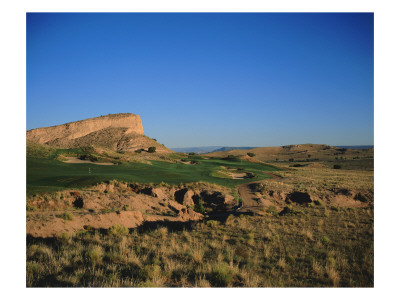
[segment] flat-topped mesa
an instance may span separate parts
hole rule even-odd
[[[100,130],[108,128],[126,128],[125,134],[133,133],[143,135],[144,133],[141,119],[139,115],[128,113],[122,113],[118,114],[114,114],[72,122],[66,124],[49,127],[34,129],[27,131],[27,140],[36,143],[44,144],[58,139],[67,140],[71,140],[79,138]]]

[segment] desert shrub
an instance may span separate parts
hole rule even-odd
[[[205,209],[203,205],[203,203],[201,199],[199,199],[195,205],[194,207],[194,211],[202,214],[205,214]]]
[[[320,200],[316,200],[312,202],[314,203],[314,204],[319,206],[323,206],[325,204]]]
[[[73,214],[69,212],[66,212],[58,216],[59,217],[65,220],[65,221],[72,220],[73,220]]]
[[[104,261],[106,262],[115,263],[113,264],[124,263],[125,261],[125,257],[119,253],[113,252],[108,252],[104,257]]]
[[[342,168],[341,165],[335,164],[333,167],[333,169],[341,169]]]
[[[108,233],[111,235],[116,236],[121,236],[129,234],[129,229],[126,227],[118,224],[114,224],[108,229]]]
[[[79,159],[84,160],[88,160],[93,162],[98,161],[98,157],[92,154],[83,154],[85,155],[81,155],[79,158]]]
[[[64,232],[60,234],[57,239],[60,244],[67,244],[71,241],[71,237],[69,233],[68,232]]]
[[[128,211],[129,209],[129,205],[124,205],[122,209],[124,211]]]
[[[295,264],[296,262],[296,260],[293,256],[289,255],[286,257],[287,262],[290,264]]]
[[[39,273],[40,269],[40,265],[37,263],[33,261],[28,261],[30,262],[27,262],[26,266],[26,270],[27,274],[35,274]]]
[[[297,210],[294,209],[288,206],[285,206],[283,210],[280,212],[279,213],[280,216],[289,215],[294,215],[301,214],[301,211]]]
[[[79,196],[74,200],[73,205],[76,208],[83,208],[84,204],[83,198]]]
[[[234,252],[233,260],[237,263],[246,263],[250,257],[249,248],[248,246],[240,245],[238,246],[237,246]]]
[[[295,159],[291,158],[290,157],[289,162],[293,162],[294,160]]]
[[[155,153],[156,151],[156,147],[149,147],[148,150],[149,153]]]
[[[37,208],[32,206],[27,206],[26,209],[28,211],[36,211]]]
[[[222,262],[213,266],[212,271],[211,281],[213,285],[214,286],[221,287],[225,287],[229,286],[233,279],[233,273],[227,264]]]
[[[321,238],[321,242],[325,245],[326,245],[330,244],[331,240],[328,238],[330,237],[324,236]]]
[[[367,202],[368,200],[365,196],[360,193],[357,193],[355,197],[353,198],[356,200],[363,202]]]
[[[294,165],[290,165],[290,167],[303,167],[307,165],[297,164],[292,164]]]
[[[274,205],[270,205],[267,210],[267,212],[272,213],[276,213],[277,211],[276,207]]]
[[[226,157],[221,159],[228,160],[229,160],[233,161],[237,159],[238,157],[234,155],[229,155]]]
[[[246,240],[250,241],[254,240],[255,236],[254,237],[254,233],[250,232],[251,233],[248,233],[244,236]]]
[[[27,258],[28,258],[41,262],[45,261],[49,261],[53,256],[53,253],[52,248],[45,245],[31,245],[27,250]]]
[[[246,154],[250,157],[254,157],[255,155],[256,154],[250,152]]]
[[[210,220],[206,222],[206,225],[210,227],[215,229],[218,225],[218,221],[214,220]]]
[[[139,149],[135,150],[135,153],[141,153],[142,151],[142,149]]]
[[[99,246],[95,246],[86,253],[86,258],[89,264],[93,265],[100,264],[102,261],[103,255],[103,251],[102,247]]]
[[[161,273],[161,268],[160,266],[156,264],[151,264],[153,265],[147,265],[140,271],[142,278],[148,279],[150,280],[157,276]]]

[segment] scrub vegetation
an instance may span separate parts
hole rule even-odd
[[[299,287],[331,286],[336,287],[373,287],[373,209],[369,208],[350,209],[346,208],[333,209],[315,206],[311,208],[296,207],[297,214],[280,216],[274,215],[263,217],[241,215],[231,216],[224,220],[206,220],[181,226],[167,226],[150,229],[144,225],[138,228],[129,230],[116,224],[106,231],[82,230],[74,235],[62,234],[57,237],[46,239],[27,237],[27,286],[116,287]]]

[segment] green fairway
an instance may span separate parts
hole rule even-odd
[[[37,158],[27,157],[27,192],[30,193],[53,191],[68,188],[81,188],[86,186],[113,179],[121,181],[144,183],[153,183],[157,184],[163,182],[170,184],[174,184],[203,181],[217,184],[229,187],[234,187],[242,183],[269,178],[269,176],[262,171],[271,171],[280,170],[276,167],[237,160],[207,159],[195,159],[197,164],[182,164],[154,161],[150,164],[138,163],[126,163],[118,165],[71,164],[61,162],[56,160],[41,158]],[[234,180],[236,179],[216,177],[214,174],[223,166],[230,168],[241,168],[245,172],[252,172],[256,177],[246,179]]]

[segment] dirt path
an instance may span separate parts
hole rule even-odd
[[[282,177],[270,172],[264,171],[264,173],[271,176],[272,178],[261,180],[243,184],[238,187],[238,191],[240,196],[242,200],[242,206],[238,208],[242,212],[252,212],[260,214],[263,214],[266,207],[274,203],[264,199],[262,202],[261,200],[252,189],[251,186],[256,183],[261,183],[270,180],[274,180],[283,181],[286,179]]]

